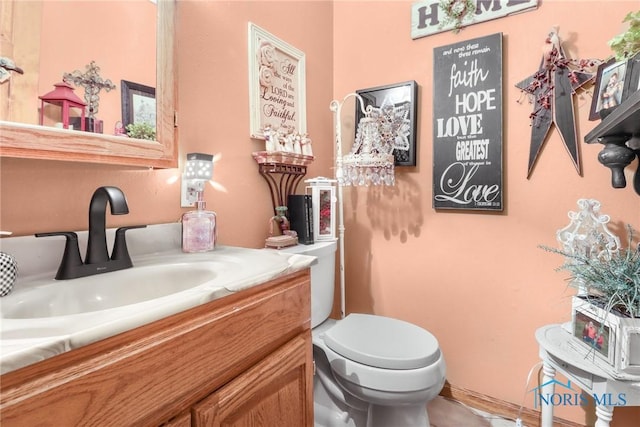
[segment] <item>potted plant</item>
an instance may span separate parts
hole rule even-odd
[[[567,270],[571,275],[570,285],[584,291],[573,297],[572,312],[572,333],[580,345],[576,349],[583,348],[585,355],[593,355],[593,362],[605,362],[605,368],[614,375],[622,378],[627,374],[640,375],[640,243],[634,240],[635,233],[632,225],[627,225],[627,246],[604,251],[568,251],[540,245],[543,250],[565,256],[565,262],[555,270]]]
[[[565,256],[565,263],[556,269],[571,272],[571,284],[576,287],[581,284],[585,284],[588,291],[586,298],[595,304],[602,306],[607,312],[614,311],[626,316],[634,318],[640,318],[640,244],[637,243],[634,249],[634,231],[631,225],[627,225],[627,247],[610,252],[607,257],[599,257],[578,253],[571,253],[558,249],[545,246],[541,246],[544,250]]]
[[[635,53],[640,52],[640,10],[638,11],[628,13],[622,22],[624,23],[628,23],[629,27],[626,31],[613,37],[608,43],[615,55],[616,60],[619,61],[632,57]]]
[[[126,126],[127,135],[132,138],[135,138],[149,140],[156,140],[156,132],[154,126],[151,125],[145,122],[140,122],[138,123],[133,123]]]

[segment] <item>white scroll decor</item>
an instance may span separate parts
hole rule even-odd
[[[571,223],[556,232],[556,238],[564,252],[573,256],[580,256],[588,259],[592,258],[605,261],[620,250],[620,239],[610,231],[607,225],[610,221],[610,216],[600,213],[601,203],[594,199],[579,199],[577,203],[579,208],[579,212],[569,211],[568,216]],[[579,295],[587,295],[587,284],[582,282],[578,279],[574,279],[578,283],[574,283]],[[567,262],[574,262],[574,260],[567,258]]]

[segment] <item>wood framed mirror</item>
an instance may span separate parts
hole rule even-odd
[[[84,132],[5,121],[0,121],[0,157],[7,157],[87,162],[92,163],[128,165],[161,168],[177,167],[177,137],[175,103],[177,98],[177,85],[175,59],[175,0],[158,0],[156,55],[156,118],[156,141],[127,138],[114,135]],[[13,10],[3,10],[3,15]],[[7,4],[13,2],[3,2],[3,9]]]

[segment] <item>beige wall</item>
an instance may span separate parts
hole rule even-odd
[[[574,58],[603,58],[610,54],[605,42],[622,29],[620,22],[628,11],[637,9],[637,1],[595,2],[544,1],[539,10],[469,27],[457,35],[449,32],[415,40],[410,40],[410,1],[364,2],[180,1],[178,11],[180,154],[197,151],[220,153],[214,178],[226,191],[207,188],[207,205],[218,213],[221,244],[261,247],[272,207],[265,182],[258,174],[251,152],[262,149],[262,142],[250,139],[247,73],[247,22],[251,21],[306,53],[308,126],[316,156],[307,176],[333,175],[333,124],[329,103],[353,90],[414,79],[420,86],[418,145],[418,167],[400,170],[395,188],[345,189],[347,311],[372,312],[409,320],[432,331],[439,339],[448,364],[448,379],[452,384],[532,408],[533,398],[524,394],[527,372],[538,360],[534,332],[541,325],[569,320],[569,295],[562,273],[553,272],[562,260],[537,248],[538,244],[554,245],[554,232],[567,223],[567,211],[575,210],[578,197],[597,198],[618,227],[628,221],[640,230],[640,198],[631,188],[612,190],[609,172],[595,160],[601,147],[582,144],[583,177],[578,176],[555,131],[547,143],[531,179],[526,180],[530,106],[516,103],[520,95],[513,85],[533,72],[540,62],[540,47],[550,27],[558,23],[567,53]],[[431,206],[432,48],[497,32],[504,33],[504,164],[506,197],[504,213],[434,211]],[[124,217],[108,217],[109,226],[177,221],[184,210],[179,207],[178,169],[154,170],[2,158],[0,175],[1,205],[0,228],[22,235],[40,231],[87,229],[87,204],[94,189],[101,185],[117,185],[127,193],[131,213]],[[580,139],[596,124],[587,120],[590,95],[576,97]],[[640,413],[636,409],[617,408],[615,426],[631,426]],[[582,409],[558,410],[559,415],[582,423],[586,419]],[[637,166],[636,161],[626,172],[629,182]]]

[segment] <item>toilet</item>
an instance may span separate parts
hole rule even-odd
[[[287,252],[315,256],[317,261],[311,268],[311,303],[313,355],[316,368],[314,378],[314,418],[316,427],[429,427],[429,420],[426,408],[426,403],[439,394],[444,384],[446,367],[437,339],[429,332],[415,325],[401,320],[369,314],[350,314],[340,320],[330,319],[334,294],[336,241],[326,241],[307,245],[299,245],[281,250]]]

